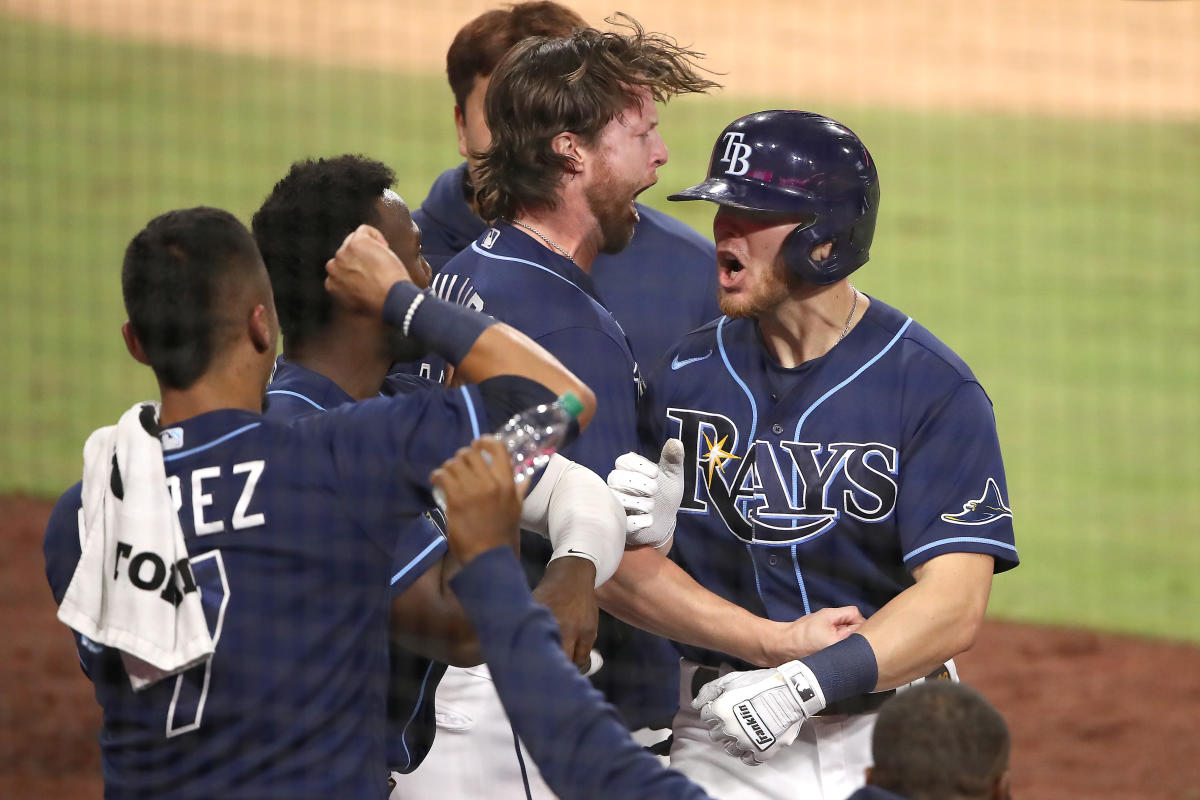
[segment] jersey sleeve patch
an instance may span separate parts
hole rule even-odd
[[[1012,518],[1011,508],[1007,506],[1002,497],[998,484],[994,478],[989,477],[980,497],[964,502],[961,511],[957,513],[943,513],[940,519],[953,524],[972,526],[984,525],[1005,517]]]

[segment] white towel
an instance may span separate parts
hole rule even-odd
[[[134,691],[205,661],[214,652],[200,597],[188,566],[186,545],[166,479],[161,441],[142,425],[143,407],[150,405],[157,419],[158,405],[140,403],[124,413],[117,424],[94,431],[85,444],[80,521],[81,556],[58,613],[58,618],[71,628],[95,642],[121,650]]]

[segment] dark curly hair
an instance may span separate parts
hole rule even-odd
[[[320,332],[330,320],[333,304],[324,286],[326,262],[334,255],[346,236],[361,224],[378,224],[380,220],[376,205],[383,193],[396,180],[394,171],[382,163],[359,155],[343,155],[338,157],[296,162],[274,188],[252,220],[253,233],[269,274],[280,324],[286,343],[297,344]]]
[[[603,32],[589,28],[577,30],[569,37],[528,37],[510,50],[494,71],[485,99],[485,112],[493,143],[482,156],[476,183],[478,204],[484,220],[511,219],[520,211],[554,207],[560,178],[569,167],[570,159],[552,150],[553,137],[567,130],[591,144],[607,124],[636,101],[635,88],[645,88],[656,102],[664,102],[675,95],[707,91],[720,85],[701,76],[696,63],[703,55],[681,46],[667,36],[645,32],[633,17],[620,13],[606,22],[623,26],[627,32]]]

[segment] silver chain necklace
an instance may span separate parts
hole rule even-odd
[[[855,287],[851,286],[851,288],[854,293],[854,299],[853,304],[842,331],[838,339],[838,342],[842,341],[846,336],[855,313],[859,297],[859,293]]]
[[[550,247],[578,266],[571,254],[539,230],[530,225],[514,219],[510,222],[515,225],[525,229],[537,236]]]

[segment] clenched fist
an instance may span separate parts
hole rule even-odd
[[[363,224],[347,236],[333,258],[326,263],[327,276],[325,286],[328,292],[350,309],[376,315],[381,314],[388,292],[396,282],[413,280],[403,263],[389,248],[382,234],[372,226]]]

